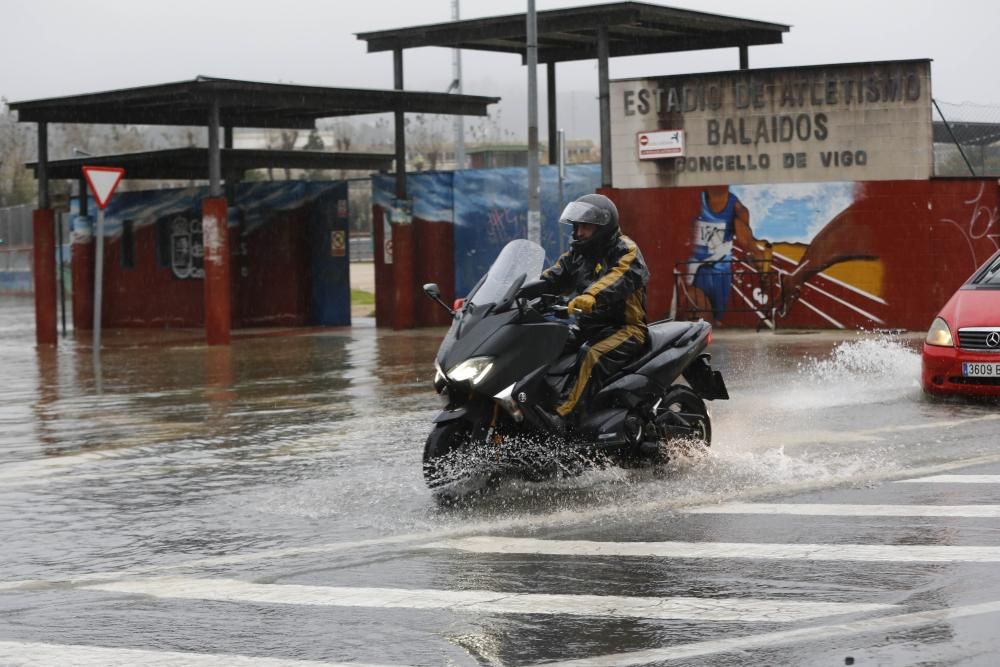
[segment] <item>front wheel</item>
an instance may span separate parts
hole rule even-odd
[[[425,482],[439,502],[450,503],[482,490],[489,483],[489,474],[476,463],[476,457],[471,455],[474,429],[473,425],[461,418],[452,421],[436,424],[426,440],[423,456],[423,471]]]

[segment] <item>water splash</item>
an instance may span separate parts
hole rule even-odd
[[[774,396],[774,407],[784,410],[806,410],[828,407],[887,402],[919,395],[920,355],[899,338],[885,333],[857,340],[845,341],[836,345],[828,358],[807,358],[798,364],[798,377]]]

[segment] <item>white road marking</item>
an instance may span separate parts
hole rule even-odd
[[[950,506],[916,505],[812,504],[754,503],[728,503],[724,504],[696,507],[684,511],[689,514],[753,514],[776,515],[821,516],[866,516],[905,517],[1000,518],[1000,505],[958,505]]]
[[[1000,475],[937,475],[910,479],[898,480],[897,483],[953,483],[976,484],[1000,484]]]
[[[421,545],[420,548],[457,550],[480,553],[549,555],[572,556],[597,556],[714,559],[751,559],[892,562],[1000,562],[1000,547],[992,546],[885,545],[835,544],[779,544],[700,542],[603,542],[579,540],[550,540],[485,536],[454,539]]]
[[[943,624],[965,617],[1000,612],[1000,601],[891,616],[873,618],[834,625],[810,627],[791,630],[705,641],[620,654],[598,656],[576,660],[544,663],[544,667],[627,667],[736,651],[742,652],[750,650],[809,641],[820,641],[869,633],[882,633],[918,626]],[[749,664],[753,661],[743,660]]]
[[[563,509],[542,515],[465,523],[460,526],[414,533],[390,535],[351,542],[326,543],[205,557],[172,563],[136,567],[113,571],[89,573],[55,579],[16,580],[0,583],[0,590],[26,590],[55,585],[75,585],[92,581],[109,581],[167,571],[252,563],[261,561],[318,554],[330,554],[367,548],[410,548],[418,543],[510,529],[541,528],[595,520],[600,518],[617,516],[622,511],[619,506],[611,504],[595,506],[584,511]],[[665,497],[644,502],[633,508],[637,512],[661,512],[708,504],[721,500],[715,492],[680,498]],[[740,490],[738,495],[745,498],[774,496],[776,492],[792,493],[828,488],[832,484],[828,478],[778,486],[764,486],[751,490]],[[988,454],[977,457],[926,466],[910,470],[910,474],[932,474],[979,465],[1000,463],[1000,454]],[[959,424],[1000,419],[1000,413],[960,420],[915,425],[911,428],[905,425],[884,427],[865,432],[869,433],[926,428],[946,428]],[[899,469],[839,478],[837,480],[862,482],[882,480],[900,475]]]
[[[68,665],[76,667],[131,667],[138,664],[147,667],[217,667],[222,664],[231,667],[376,667],[376,665],[348,662],[307,661],[282,658],[256,657],[231,654],[216,654],[101,647],[97,646],[32,642],[0,641],[0,664],[21,667],[50,667]]]
[[[467,591],[317,586],[288,584],[261,584],[229,579],[163,578],[114,582],[84,587],[86,590],[145,595],[161,598],[324,606],[415,609],[448,609],[462,613],[535,614],[718,621],[785,622],[842,614],[886,611],[894,606],[883,604],[817,602],[805,601],[727,598],[721,599],[690,597],[631,597],[607,595],[531,594],[471,590]]]

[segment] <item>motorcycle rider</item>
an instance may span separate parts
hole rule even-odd
[[[637,244],[620,231],[618,209],[608,197],[589,193],[566,205],[559,222],[573,226],[571,249],[559,257],[555,264],[542,272],[539,283],[525,288],[536,293],[574,294],[568,305],[569,313],[577,315],[577,322],[566,348],[578,350],[575,371],[563,389],[554,414],[542,411],[549,426],[558,431],[564,431],[569,417],[580,402],[584,403],[613,375],[644,351],[647,341],[646,292],[649,273]]]

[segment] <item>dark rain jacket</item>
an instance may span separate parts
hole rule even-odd
[[[617,330],[627,327],[634,328],[632,332],[642,343],[647,339],[646,289],[649,273],[637,244],[629,238],[619,233],[603,250],[592,255],[575,249],[561,255],[554,265],[543,271],[540,278],[562,294],[591,294],[596,300],[592,313],[578,315],[577,322],[584,340],[592,341],[609,336]]]

